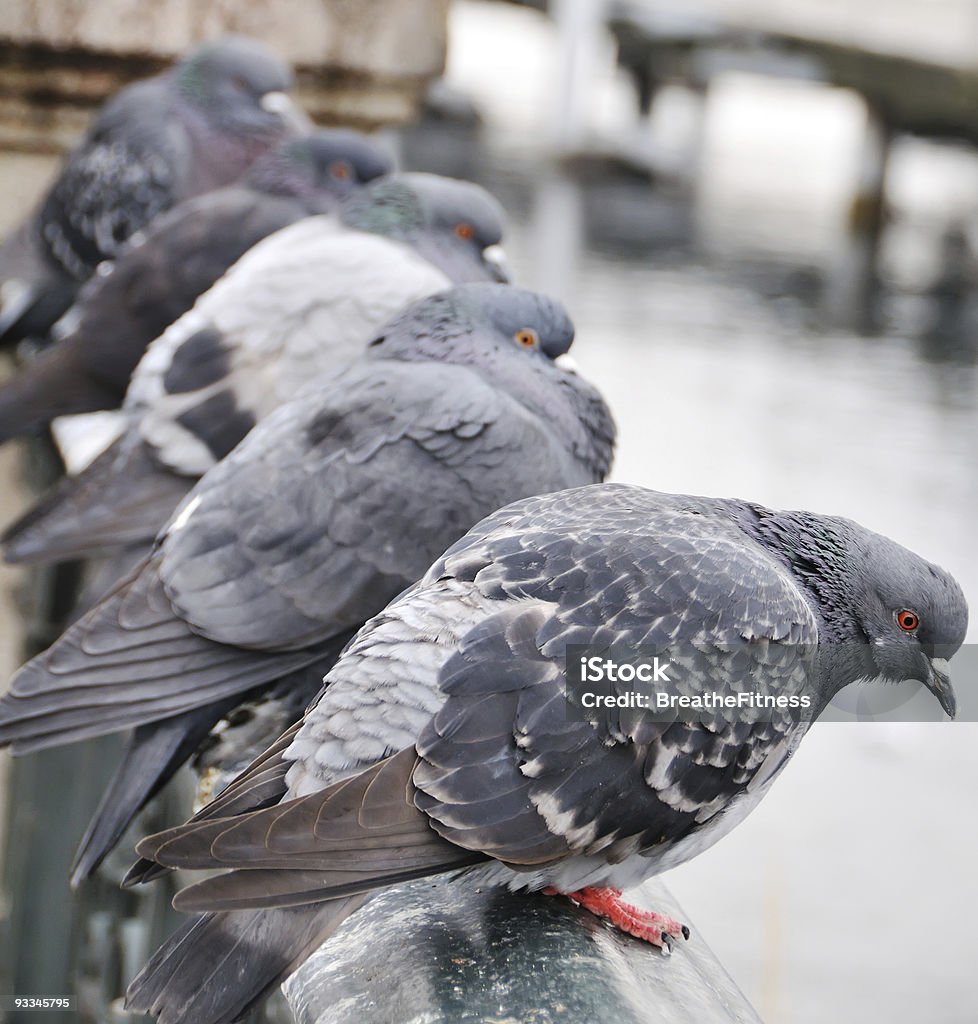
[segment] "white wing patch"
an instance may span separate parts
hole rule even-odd
[[[211,451],[178,419],[213,396],[231,390],[235,408],[249,412],[258,421],[325,371],[344,366],[357,357],[379,329],[408,304],[451,285],[445,275],[405,245],[379,236],[346,229],[327,216],[303,219],[266,238],[241,258],[192,308],[151,345],[135,373],[126,405],[141,412],[140,433],[163,463],[180,473],[199,476],[215,463]],[[162,382],[178,348],[204,327],[216,330],[228,355],[228,376],[196,390],[168,395]]]
[[[173,533],[185,527],[201,502],[200,495],[194,497],[183,505],[165,531],[169,534]]]
[[[58,417],[51,422],[50,427],[53,438],[69,475],[76,475],[85,469],[123,434],[130,422],[129,417],[118,409]]]
[[[446,700],[437,683],[441,668],[458,647],[467,630],[493,611],[495,604],[471,583],[447,580],[418,589],[367,622],[350,643],[343,657],[327,677],[331,684],[317,704],[307,714],[303,725],[284,756],[293,763],[287,777],[290,798],[321,790],[330,783],[362,769],[396,751],[413,745],[425,726]]]

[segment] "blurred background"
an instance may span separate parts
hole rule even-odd
[[[977,0],[882,0],[857,6],[836,0],[709,0],[679,3],[560,0],[528,5],[482,0],[419,3],[408,21],[379,0],[364,5],[367,25],[349,37],[345,74],[317,74],[315,40],[261,2],[207,6],[214,21],[182,27],[188,31],[253,30],[300,65],[301,98],[321,118],[384,128],[404,167],[473,178],[498,195],[510,215],[506,248],[516,282],[563,298],[578,327],[575,359],[608,398],[621,429],[615,478],[667,490],[748,497],[775,507],[800,507],[853,517],[954,571],[974,605],[978,598],[978,6]],[[773,792],[743,827],[666,880],[688,912],[696,941],[708,941],[764,1020],[796,1024],[829,1020],[970,1023],[978,1019],[978,977],[974,969],[978,834],[978,718],[949,725],[931,700],[913,722],[819,723]],[[82,78],[61,81],[62,100],[44,109],[22,89],[20,121],[7,89],[0,116],[27,127],[0,158],[0,228],[16,223],[53,174],[59,133],[70,134],[84,110]],[[25,594],[34,617],[50,615],[50,588],[38,614],[38,580],[3,568],[1,657],[7,674],[23,659]],[[38,50],[45,5],[22,2],[28,29],[3,32],[7,82],[54,81]],[[66,891],[56,889],[46,911],[71,924],[76,961],[86,936],[106,934],[121,973],[148,939],[136,922],[127,941],[112,923],[79,925]],[[4,523],[29,502],[22,451],[0,449],[0,509]],[[973,710],[978,699],[974,647],[956,662],[955,685]],[[24,832],[8,830],[6,876],[10,881]],[[71,32],[109,32],[80,15]],[[129,3],[147,18],[159,18],[160,5]],[[71,970],[93,978],[100,968],[75,962]],[[182,37],[159,34],[163,51]]]

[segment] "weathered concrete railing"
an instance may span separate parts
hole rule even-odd
[[[478,888],[469,879],[444,877],[410,884],[379,894],[344,924],[285,985],[285,993],[298,1024],[518,1024],[759,1024],[759,1018],[694,928],[690,941],[680,943],[670,958],[642,942],[616,932],[589,913],[560,898],[511,894],[500,887]],[[640,902],[683,920],[683,912],[661,883],[653,880],[641,889]]]
[[[90,0],[83,4],[68,4],[60,0],[11,0],[0,5],[0,146],[43,151],[60,150],[83,130],[93,108],[123,84],[155,72],[201,39],[233,31],[261,38],[295,66],[298,80],[297,99],[316,121],[372,126],[409,120],[428,85],[444,68],[448,0],[358,0],[354,3],[313,0],[199,0],[156,0],[151,4],[120,0]]]

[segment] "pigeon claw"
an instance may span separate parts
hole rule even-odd
[[[607,920],[626,933],[656,946],[668,955],[672,951],[675,940],[681,938],[688,941],[690,934],[688,926],[668,916],[640,908],[621,899],[621,889],[588,887],[564,895],[574,903]],[[553,887],[542,890],[547,895],[561,895]]]

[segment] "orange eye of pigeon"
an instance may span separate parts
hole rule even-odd
[[[907,632],[913,632],[919,627],[920,621],[918,615],[909,609],[902,609],[897,614],[897,622],[901,629]]]
[[[474,236],[475,232],[473,227],[470,223],[462,222],[456,225],[455,230],[456,235],[461,239],[465,241],[471,240]]]
[[[536,331],[531,328],[523,328],[516,332],[515,337],[516,341],[522,346],[526,348],[534,348],[538,343],[538,337]]]
[[[345,161],[339,160],[330,164],[329,169],[332,176],[337,179],[344,180],[351,177],[351,170],[349,165]]]

